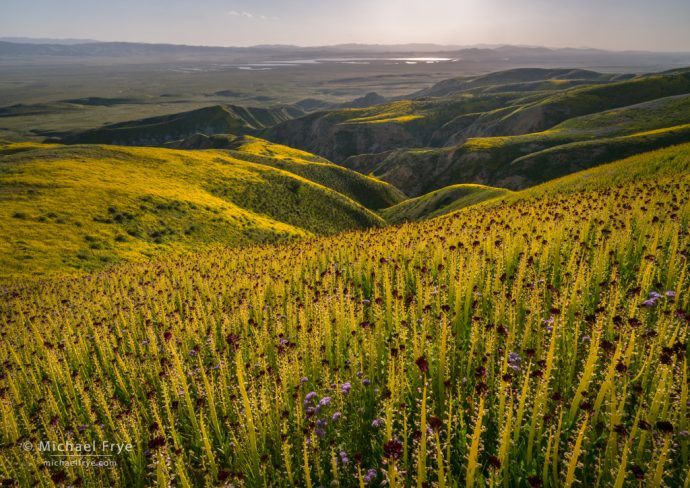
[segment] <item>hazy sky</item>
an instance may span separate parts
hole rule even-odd
[[[315,0],[0,0],[0,37],[20,36],[62,38],[87,38],[106,40],[242,46],[273,43],[307,45],[321,45],[352,42],[365,43],[399,43],[422,42],[467,45],[484,43],[541,45],[556,47],[595,47],[621,50],[632,49],[690,51],[690,0]]]

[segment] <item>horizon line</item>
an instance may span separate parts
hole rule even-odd
[[[433,42],[411,42],[389,43],[356,42],[356,41],[332,44],[300,45],[296,44],[278,43],[238,45],[188,44],[184,43],[141,41],[124,41],[85,39],[67,37],[63,38],[49,38],[22,36],[1,36],[0,42],[19,44],[48,45],[54,45],[60,42],[70,41],[69,44],[60,44],[66,46],[73,46],[93,44],[135,44],[157,46],[170,46],[223,49],[284,48],[309,49],[330,48],[351,46],[356,47],[394,47],[419,46],[438,47],[440,51],[453,51],[469,49],[482,49],[495,50],[500,48],[511,47],[530,49],[545,49],[553,51],[572,50],[609,52],[610,53],[642,53],[665,54],[689,54],[690,50],[668,50],[628,49],[624,50],[583,46],[579,47],[567,46],[558,47],[541,45],[502,43],[495,44],[487,43],[465,44],[441,44]],[[21,40],[46,42],[20,42]]]

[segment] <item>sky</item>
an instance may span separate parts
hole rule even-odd
[[[690,0],[361,0],[18,0],[0,0],[0,37],[78,38],[112,41],[151,42],[200,45],[243,46],[262,44],[287,44],[307,46],[349,43],[391,44],[414,43],[434,43],[447,45],[508,44],[556,47],[589,47],[618,50],[690,51]]]

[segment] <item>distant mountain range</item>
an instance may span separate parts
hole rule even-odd
[[[305,47],[285,45],[263,45],[247,47],[229,47],[117,42],[100,42],[91,40],[0,38],[0,57],[5,59],[48,56],[61,59],[80,58],[127,58],[128,62],[141,58],[147,59],[155,57],[163,62],[193,56],[203,60],[220,59],[230,62],[262,62],[286,60],[352,57],[373,58],[386,54],[407,55],[429,55],[433,54],[466,62],[506,62],[536,65],[545,64],[567,66],[661,66],[669,68],[690,64],[690,52],[683,53],[631,51],[610,51],[586,48],[552,48],[508,45],[466,47],[447,45],[419,44],[380,45],[358,44],[347,44],[328,46]]]
[[[71,45],[102,42],[97,40],[89,39],[56,38],[41,38],[19,37],[0,37],[0,42],[7,42],[25,44],[46,44]]]

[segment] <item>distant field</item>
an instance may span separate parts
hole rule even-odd
[[[114,123],[196,109],[211,105],[228,103],[264,107],[310,99],[331,103],[348,102],[373,90],[385,96],[405,95],[457,74],[456,68],[432,65],[401,66],[397,65],[309,65],[266,71],[227,70],[222,72],[208,71],[174,72],[176,64],[151,64],[143,66],[110,66],[8,65],[0,62],[0,138],[25,138],[99,127],[105,123]],[[105,100],[120,99],[118,103],[99,104],[85,103],[84,97],[98,97]],[[13,110],[14,115],[3,114],[2,108],[24,105]],[[462,67],[460,73],[472,73],[483,68]],[[195,63],[185,62],[181,66],[196,67]]]

